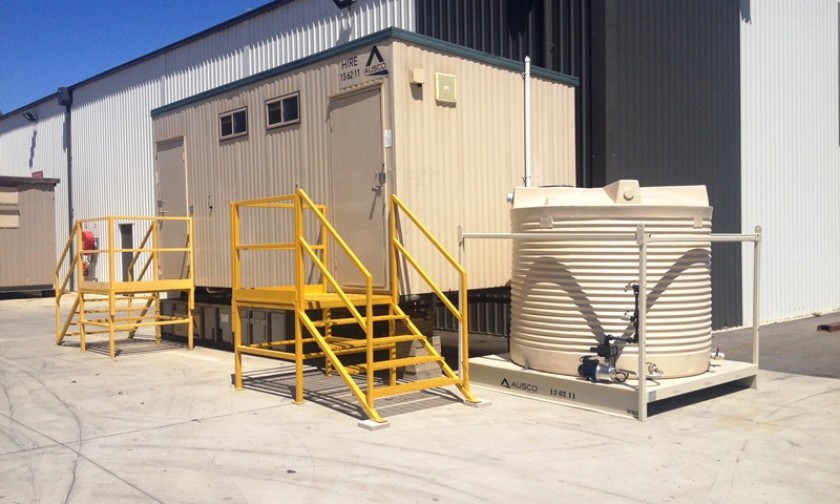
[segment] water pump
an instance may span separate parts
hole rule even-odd
[[[577,373],[585,379],[594,383],[601,382],[611,383],[616,382],[625,382],[631,372],[616,368],[616,362],[620,353],[620,344],[638,344],[639,293],[639,284],[631,283],[626,286],[625,290],[632,289],[635,297],[635,306],[633,314],[628,316],[629,321],[633,323],[634,331],[632,337],[607,335],[602,343],[594,347],[590,347],[590,351],[595,352],[596,355],[583,356]]]

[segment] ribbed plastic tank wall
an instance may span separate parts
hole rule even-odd
[[[711,235],[711,212],[705,187],[696,186],[640,188],[636,180],[622,180],[603,188],[585,189],[566,187],[544,188],[518,188],[515,192],[511,219],[513,233],[534,233],[534,239],[522,238],[513,241],[511,359],[522,367],[559,374],[576,375],[582,356],[595,354],[589,349],[603,341],[607,335],[632,336],[635,328],[625,317],[634,311],[635,298],[628,284],[639,282],[639,248],[634,239],[601,241],[594,238],[599,234],[635,234],[638,224],[644,224],[647,232],[675,237]],[[648,247],[646,341],[647,361],[656,365],[666,378],[697,375],[709,370],[711,345],[711,315],[710,242],[651,243]],[[637,345],[623,345],[616,368],[636,370],[638,365]],[[592,239],[569,241],[535,239],[542,233],[567,233],[591,235]]]

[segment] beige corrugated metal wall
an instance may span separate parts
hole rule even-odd
[[[55,266],[55,211],[54,194],[55,180],[48,181],[11,183],[0,180],[0,185],[18,192],[17,205],[19,216],[19,227],[15,229],[7,228],[0,228],[0,290],[20,289],[25,291],[27,287],[42,288],[53,284],[53,273]]]
[[[770,0],[753,0],[750,5],[750,18],[741,22],[742,206],[742,230],[750,233],[755,225],[763,226],[761,322],[787,319],[840,309],[840,199],[836,196],[840,183],[840,133],[838,68],[840,3],[836,0],[814,0],[807,2],[789,2]],[[744,247],[744,323],[751,323],[753,261],[751,247]]]
[[[230,285],[230,202],[293,193],[298,183],[318,203],[328,203],[330,195],[328,97],[338,92],[338,66],[335,60],[233,91],[219,97],[156,117],[154,123],[154,137],[156,142],[184,136],[188,183],[188,200],[194,211],[196,235],[196,282],[203,286],[226,287]],[[270,258],[263,253],[264,260],[246,262],[245,284],[291,283],[291,254]],[[265,100],[300,91],[300,123],[285,127],[266,130]],[[249,132],[247,136],[220,142],[218,130],[219,114],[247,106]],[[259,222],[259,227],[243,228],[243,238],[247,240],[270,238],[276,227],[273,220],[253,218],[246,222]],[[291,238],[291,234],[277,233],[278,240]]]
[[[457,255],[457,225],[462,224],[472,230],[508,230],[508,208],[505,196],[523,176],[523,85],[520,73],[398,42],[393,42],[389,76],[381,82],[383,101],[383,128],[394,132],[394,148],[384,147],[389,190],[397,192]],[[328,104],[331,98],[351,89],[339,90],[339,63],[344,55],[250,85],[154,117],[154,137],[156,142],[184,136],[187,162],[189,204],[193,206],[196,228],[196,276],[198,285],[225,287],[230,285],[229,201],[292,193],[298,183],[318,202],[332,203]],[[574,184],[574,89],[570,86],[535,78],[532,82],[534,101],[534,163],[538,184]],[[472,288],[504,285],[510,275],[509,243],[477,245],[470,259],[473,268]],[[427,83],[419,96],[408,80],[408,68],[423,67],[433,82],[435,70],[457,75],[460,101],[453,107],[435,104],[433,85]],[[300,92],[301,123],[286,128],[265,130],[264,101],[296,91]],[[277,260],[251,261],[246,273],[246,284],[292,283],[289,256]],[[219,113],[248,107],[249,135],[220,143],[217,130]],[[445,278],[444,289],[456,288],[455,277],[437,264],[437,255],[423,249],[419,258],[437,278]],[[246,228],[242,235],[264,239],[274,232],[276,222],[264,219],[257,228]],[[429,292],[412,277],[409,292]],[[365,53],[365,47],[347,54]],[[386,42],[376,44],[385,52]]]
[[[395,42],[394,57],[398,63],[392,76],[395,117],[395,191],[452,253],[457,254],[457,230],[460,225],[467,231],[506,232],[510,230],[507,193],[524,184],[524,85],[521,73],[402,43]],[[533,185],[575,185],[575,145],[574,88],[570,85],[531,77]],[[510,243],[502,241],[473,241],[468,244],[467,261],[470,289],[504,286],[510,278]],[[435,73],[455,75],[458,96],[456,105],[440,104],[435,99]],[[425,266],[437,278],[443,279],[443,289],[457,289],[457,278],[451,268],[440,262],[429,249],[422,255],[431,259]],[[410,83],[410,71],[415,68],[423,69],[427,81],[421,88]],[[425,287],[417,276],[410,276],[410,291],[423,292]],[[424,243],[414,235],[406,234],[411,247]]]

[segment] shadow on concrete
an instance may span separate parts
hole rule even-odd
[[[149,338],[138,336],[134,338],[115,339],[116,351],[116,357],[125,356],[165,352],[177,350],[183,352],[187,345],[167,340],[161,340],[160,344],[156,344],[153,338]],[[102,355],[109,356],[109,342],[106,340],[98,341],[87,341],[86,346],[87,351]],[[80,348],[80,343],[77,341],[65,341],[61,346]]]
[[[738,393],[749,389],[750,387],[734,383],[728,383],[689,393],[653,402],[648,404],[648,417],[668,412],[688,405],[692,405]]]
[[[817,330],[819,326],[840,321],[840,314],[835,313],[762,326],[760,330],[759,347],[759,368],[765,370],[809,376],[840,379],[840,331],[830,332]],[[734,330],[713,333],[712,348],[720,348],[725,354],[727,359],[751,361],[752,355],[752,328]]]
[[[336,374],[329,376],[325,375],[323,369],[307,367],[304,371],[304,401],[312,402],[359,420],[367,420],[367,416],[342,378]],[[462,402],[459,396],[446,389],[432,389],[413,393],[380,398],[376,400],[375,407],[380,416],[387,418]],[[243,388],[293,400],[295,395],[295,371],[293,366],[251,372],[243,372]],[[365,375],[356,375],[352,377],[363,392],[367,389]],[[381,386],[386,383],[382,378],[376,377],[374,386]],[[404,379],[399,383],[407,383]]]

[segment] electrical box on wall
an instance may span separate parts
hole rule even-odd
[[[421,85],[425,83],[425,72],[423,68],[416,67],[411,70],[410,75],[410,83],[416,85]]]
[[[436,73],[435,76],[436,88],[435,95],[438,102],[442,103],[455,104],[457,101],[456,75],[440,73]]]

